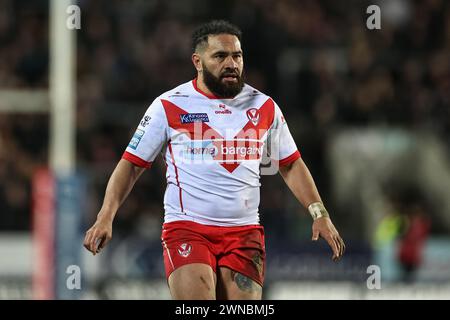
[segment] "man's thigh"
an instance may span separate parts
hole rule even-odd
[[[232,228],[225,235],[225,254],[217,258],[217,272],[218,282],[217,299],[261,299],[262,295],[262,287],[264,282],[265,266],[265,249],[263,228],[259,227]]]
[[[261,300],[262,296],[262,286],[250,278],[240,273],[230,269],[227,267],[219,267],[217,271],[218,272],[217,277],[218,277],[217,284],[217,299],[224,300]]]
[[[164,224],[162,235],[162,243],[165,269],[170,291],[173,299],[215,299],[216,275],[216,258],[207,239],[204,234],[206,227],[194,223],[181,221],[172,223]]]
[[[216,297],[216,275],[210,265],[199,263],[192,263],[190,264],[186,264],[174,270],[170,275],[168,279],[169,288],[173,299],[178,300],[214,300]]]

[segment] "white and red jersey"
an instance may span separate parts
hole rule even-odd
[[[298,159],[300,155],[279,107],[271,98],[248,85],[233,99],[220,99],[199,91],[194,80],[177,87],[156,98],[147,110],[122,157],[138,166],[149,168],[157,155],[162,151],[167,167],[167,187],[164,198],[165,222],[187,220],[207,225],[230,226],[259,224],[260,180],[260,165],[269,141],[271,148],[270,158],[276,161],[281,166],[289,164]]]

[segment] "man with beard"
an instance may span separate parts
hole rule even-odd
[[[243,82],[243,54],[240,43],[241,31],[235,26],[225,21],[212,21],[199,27],[193,34],[193,48],[192,61],[197,71],[197,78],[161,95],[150,105],[109,181],[102,207],[93,226],[87,232],[83,245],[95,255],[110,241],[112,233],[112,222],[118,209],[145,168],[149,168],[161,149],[167,165],[167,187],[164,198],[165,215],[161,239],[167,280],[173,299],[261,299],[264,278],[265,256],[264,231],[259,222],[259,185],[261,165],[264,153],[268,155],[299,202],[309,210],[313,219],[313,240],[323,237],[332,248],[334,261],[343,255],[345,245],[331,221],[308,169],[302,160],[279,107],[271,98]]]

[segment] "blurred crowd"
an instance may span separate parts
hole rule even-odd
[[[80,0],[81,15],[81,30],[77,30],[77,165],[89,176],[91,189],[90,209],[86,219],[91,223],[100,206],[108,177],[119,159],[142,115],[151,101],[161,93],[193,78],[196,72],[190,61],[191,51],[190,36],[195,25],[214,18],[224,18],[238,25],[243,31],[243,47],[247,82],[273,97],[282,108],[298,146],[313,174],[324,198],[328,197],[329,174],[324,157],[327,142],[334,129],[344,126],[399,126],[415,130],[432,130],[450,143],[450,3],[444,0],[345,1],[321,0],[242,0],[228,1],[188,0],[167,1],[161,0]],[[30,226],[30,180],[35,168],[46,164],[48,159],[48,115],[0,113],[0,230],[28,230]],[[0,89],[19,88],[31,89],[48,87],[49,50],[48,45],[48,2],[43,0],[24,1],[0,0]],[[162,199],[165,188],[163,164],[160,160],[143,176],[118,216],[118,230],[142,230],[162,220]],[[261,210],[263,221],[283,231],[289,223],[278,217],[291,215],[302,208],[287,208],[285,198],[286,189],[280,178],[264,177]],[[366,26],[366,7],[371,4],[379,4],[381,8],[381,30],[369,30]],[[336,213],[337,225],[345,224],[345,216]]]

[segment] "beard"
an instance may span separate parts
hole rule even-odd
[[[221,98],[232,98],[239,94],[242,90],[244,86],[244,72],[240,76],[237,70],[229,69],[225,69],[223,73],[218,77],[214,75],[208,70],[203,63],[203,79],[205,84],[208,88],[216,97]],[[233,76],[237,81],[233,82],[223,81],[223,78]]]

